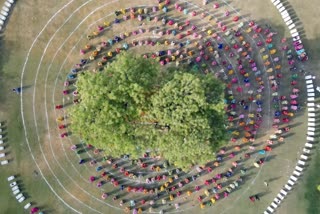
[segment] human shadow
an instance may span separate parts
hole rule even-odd
[[[277,180],[281,178],[283,176],[277,176],[279,177],[275,177],[265,180],[268,182],[272,182]]]

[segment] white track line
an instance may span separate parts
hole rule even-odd
[[[45,157],[40,141],[40,138],[38,132],[38,127],[36,118],[35,101],[36,96],[35,95],[36,91],[36,87],[38,76],[42,62],[48,47],[55,36],[60,30],[72,17],[75,14],[83,7],[87,4],[93,0],[91,0],[78,7],[65,21],[56,31],[52,36],[46,46],[42,54],[36,73],[35,81],[34,81],[33,102],[33,106],[34,120],[36,128],[36,132],[38,137],[38,140],[43,157],[44,157],[47,164],[52,173],[58,182],[60,183],[60,181],[51,168],[48,162]],[[61,165],[59,161],[57,159],[53,152],[52,153],[56,162],[59,166],[75,185],[88,195],[97,200],[114,208],[118,208],[102,201],[102,200],[95,197],[89,193],[76,183],[72,178]],[[108,5],[117,1],[118,0],[114,0],[116,1],[109,2],[97,8],[91,12],[80,22],[76,28],[77,29],[80,27],[83,22],[95,12],[104,7]],[[98,213],[102,213],[79,200],[78,198],[74,196],[66,190],[65,190],[69,195],[81,204],[85,206],[91,210]],[[66,42],[75,31],[75,29],[65,40],[63,44]],[[47,111],[46,112],[47,126],[49,122]],[[51,143],[51,136],[49,131],[48,133],[49,139]],[[51,149],[52,152],[52,146],[50,142]],[[45,88],[47,88],[46,84],[45,83]],[[45,104],[46,106],[46,101]]]
[[[58,194],[49,183],[38,164],[35,158],[29,143],[27,130],[26,129],[26,125],[24,117],[23,100],[23,89],[20,96],[21,108],[21,114],[23,126],[24,131],[27,144],[30,154],[32,158],[42,177],[50,189],[63,204],[73,211],[77,213],[82,213],[77,210],[71,206],[58,195]],[[38,39],[45,29],[57,15],[75,0],[72,0],[69,2],[57,11],[48,21],[37,36],[36,37],[27,53],[26,59],[24,63],[21,75],[21,79],[20,86],[22,89],[23,85],[23,79],[27,63],[32,49]]]
[[[52,173],[54,176],[56,180],[63,189],[73,198],[87,207],[93,211],[100,213],[102,213],[88,206],[84,203],[79,200],[79,199],[68,192],[57,177],[54,173],[49,164],[43,152],[42,147],[40,143],[40,138],[38,132],[37,123],[35,119],[36,132],[38,137],[38,142],[40,146],[40,149],[47,165],[48,165],[49,169]],[[40,63],[38,68],[35,80],[35,85],[36,87],[36,82],[39,69],[41,63]],[[74,15],[77,11],[77,10],[72,13],[72,14],[69,18]],[[35,99],[33,101],[33,107],[35,107],[34,103]],[[87,2],[82,5],[83,6],[85,5],[89,2]],[[35,117],[35,108],[34,110],[34,119]],[[41,60],[42,60],[44,55],[42,55]],[[68,19],[64,22],[66,23],[69,19]],[[47,48],[49,44],[48,44],[46,48]],[[35,94],[35,90],[34,88],[34,92]],[[61,28],[60,26],[59,30]],[[23,105],[22,102],[21,105]],[[22,96],[21,97],[22,99]],[[60,197],[59,198],[60,200]]]
[[[47,70],[47,74],[45,82],[47,82],[48,75],[53,62],[58,53],[61,49],[63,46],[71,36],[78,28],[81,24],[82,24],[83,20],[75,29],[65,40],[62,44],[58,49],[55,54]],[[65,60],[63,64],[62,64],[55,81],[55,85],[53,93],[53,104],[55,103],[54,98],[55,91],[59,73],[60,73],[65,62],[69,55],[75,47],[80,41],[83,36],[81,36],[79,40],[75,46],[70,50],[68,55],[65,58]],[[65,154],[66,155],[68,160],[71,164],[73,167],[83,179],[85,181],[88,183],[87,179],[83,178],[83,177],[76,168],[71,162],[69,158],[66,154],[65,148],[62,146]],[[111,207],[118,209],[121,209],[117,207],[116,207],[101,200],[91,195],[91,197],[92,197],[105,204]],[[47,103],[45,102],[46,115],[47,123],[48,130],[50,130],[48,115],[47,108]],[[52,144],[50,144],[53,156],[60,167],[63,168],[59,162],[56,158],[54,152],[53,154]],[[102,18],[91,24],[88,28],[88,29],[97,22],[113,14],[113,13]],[[45,100],[47,100],[46,95],[47,87],[45,87]],[[63,144],[61,138],[60,139],[61,145],[64,145]],[[64,172],[70,177],[67,172],[63,169]],[[51,136],[49,132],[50,143],[51,141]],[[133,181],[135,181],[131,179],[126,179],[132,182]],[[98,189],[102,191],[104,190],[100,189]],[[69,140],[70,142],[70,138],[68,138]]]
[[[87,17],[86,17],[65,40],[61,46],[59,47],[54,56],[51,62],[47,71],[46,82],[47,82],[48,73],[56,56],[59,51],[63,46],[66,42],[76,30],[84,21]],[[118,209],[120,209],[121,208],[115,207],[91,195],[91,197],[92,197],[105,204],[111,207]],[[47,110],[46,110],[47,122],[48,130],[50,130],[48,118]],[[46,48],[48,47],[51,42],[52,39],[50,39],[49,43],[48,43]],[[54,33],[53,37],[61,28],[61,27]],[[58,164],[62,169],[60,162],[56,160]],[[138,7],[147,6],[145,5],[139,5]],[[130,179],[126,179],[130,181],[134,181],[135,180]],[[51,135],[49,134],[50,141],[51,143]],[[106,17],[102,17],[104,18],[101,18],[97,21],[99,21]],[[70,177],[66,172],[64,169],[62,170]],[[91,27],[91,26],[96,23],[92,23],[89,27]],[[47,109],[47,103],[45,102],[46,109]],[[69,53],[73,50],[75,46],[74,46]],[[82,37],[78,40],[80,41],[83,36],[80,36]],[[55,86],[57,82],[57,77],[56,79]],[[67,57],[66,57],[64,62],[66,61]],[[46,92],[47,87],[46,86],[45,90]],[[50,143],[50,145],[52,149],[52,145]],[[52,150],[53,156],[55,156],[53,152]],[[69,158],[68,157],[69,162],[71,162]],[[46,93],[45,92],[45,97],[46,97]],[[59,74],[61,70],[62,69],[60,69]],[[63,146],[64,152],[65,150]],[[111,14],[107,15],[110,16]],[[73,163],[72,166],[74,167]],[[82,174],[79,175],[82,177],[84,177],[80,175]],[[87,15],[90,16],[90,15],[91,14]],[[64,65],[60,66],[63,67],[63,66]],[[55,90],[56,86],[54,89]],[[81,189],[83,190],[82,187]],[[46,100],[46,98],[44,99]],[[56,157],[54,158],[56,159]],[[54,95],[54,92],[53,93]],[[54,104],[54,101],[53,102]],[[61,142],[61,139],[60,140]]]
[[[76,44],[69,52],[61,66],[56,79],[55,82],[55,86],[56,86],[58,79],[58,77],[63,67],[66,62],[66,61],[70,54],[74,49],[75,47],[80,41],[83,37],[83,35],[82,35]],[[126,178],[123,179],[126,180],[133,182],[137,182],[139,181]],[[152,36],[150,37],[150,36],[148,38],[160,38],[157,36]],[[143,7],[147,5],[137,5],[139,6],[135,6],[138,7]],[[55,91],[56,87],[55,87],[53,92],[53,96],[55,93]],[[54,96],[53,97],[53,106],[55,102],[54,100]],[[92,23],[89,27],[93,25],[94,24],[96,23]],[[139,37],[141,40],[141,38],[145,38],[146,36],[144,37]],[[64,103],[64,97],[63,99],[63,105]],[[139,182],[140,183],[146,183],[144,182]],[[100,20],[104,19],[102,18],[100,19],[98,20]],[[71,141],[70,138],[69,139],[68,137],[69,141]],[[65,150],[63,146],[64,152]],[[61,139],[60,140],[61,142]]]
[[[226,56],[226,59],[230,62],[228,58]]]
[[[78,41],[69,52],[61,66],[59,71],[55,80],[55,85],[52,95],[53,93],[53,100],[52,104],[54,105],[55,101],[54,96],[57,83],[58,79],[58,75],[59,76],[62,69],[71,52],[75,49],[75,47],[80,41],[83,37],[83,34]],[[53,61],[57,55],[58,51],[62,48],[64,44],[67,40],[66,39],[62,45],[61,45],[56,53],[53,58],[51,62],[47,71],[47,75],[46,80],[47,83],[48,73],[49,71],[51,66],[52,66]],[[106,16],[102,18],[101,18],[95,22],[91,24],[90,25],[86,31],[88,31],[89,28],[97,22],[111,15],[112,14],[110,14]],[[148,38],[160,38],[157,36],[151,37],[149,35]],[[136,182],[135,180],[129,179],[125,179],[132,182]],[[70,140],[68,141],[71,142],[70,138],[66,138]],[[63,100],[63,105],[64,103],[64,98]],[[61,143],[63,141],[60,139]],[[104,28],[106,29],[110,28],[108,27],[109,28]],[[64,116],[66,116],[65,113]],[[64,145],[62,143],[60,144]],[[70,36],[67,38],[68,39]],[[46,98],[46,93],[45,96]],[[55,115],[57,116],[56,113]],[[72,165],[74,166],[73,163]],[[85,180],[87,181],[86,178]],[[47,110],[47,107],[46,108]],[[64,150],[64,147],[63,148]]]
[[[58,77],[63,68],[63,67],[67,60],[69,55],[73,51],[76,46],[81,40],[84,37],[82,36],[81,36],[77,43],[73,47],[69,52],[61,66],[59,71],[57,75],[57,77],[55,81],[55,85],[54,90],[52,94],[53,94],[53,104],[55,103],[54,98],[55,91],[57,82],[58,81]],[[171,212],[165,212],[168,213],[172,213],[181,212],[187,209],[183,209],[183,210]],[[52,64],[55,57],[56,57],[58,50],[52,60],[49,67],[51,67]],[[137,181],[130,179],[125,178],[125,180],[127,180],[133,182],[137,182]],[[105,202],[104,203],[106,204],[114,208],[120,209],[117,207],[115,207]],[[150,36],[152,37],[147,37],[150,38],[160,38],[157,36],[153,36],[155,37]],[[146,5],[139,5],[136,7],[141,7]],[[90,28],[91,26],[96,23],[94,23],[89,26]],[[63,45],[58,48],[61,49]],[[65,153],[65,150],[63,146],[62,146],[64,151]],[[70,163],[70,159],[68,157],[68,159]],[[154,213],[159,213],[157,212],[151,212]],[[143,37],[139,37],[140,39]],[[47,74],[49,70],[50,69],[48,69]],[[100,20],[104,18],[99,19]],[[65,40],[64,44],[66,42]],[[48,128],[49,130],[51,129],[49,128]],[[143,182],[141,183],[146,183],[144,182]],[[194,208],[192,207],[191,207],[189,208]],[[46,101],[45,104],[46,106]],[[47,115],[47,110],[46,113]],[[63,144],[62,142],[61,144]],[[45,95],[46,97],[46,94]],[[64,102],[64,99],[63,100]],[[60,140],[61,142],[61,139]],[[70,142],[70,139],[69,140]]]
[[[56,86],[58,78],[58,77],[63,68],[63,67],[66,62],[69,55],[74,49],[76,46],[80,41],[83,36],[80,36],[82,37],[79,40],[76,44],[69,52],[67,56],[66,56],[64,61],[61,66],[56,79],[55,84]],[[174,213],[181,212],[186,210],[188,209],[181,209],[177,211],[165,212],[168,213]],[[53,96],[54,97],[56,87],[54,87]],[[135,7],[141,7],[146,5],[139,5]],[[131,181],[131,182],[135,180],[129,179],[125,179],[130,181]],[[195,207],[189,207],[189,209],[193,209]],[[154,213],[159,213],[157,212],[151,212]],[[53,104],[55,103],[53,99]],[[142,38],[140,37],[139,37],[140,39]],[[153,38],[158,38],[156,37],[155,37]],[[150,38],[149,36],[148,38]],[[64,102],[64,99],[63,100]]]
[[[228,57],[227,59],[229,60]],[[40,66],[40,65],[39,64],[39,66]],[[46,88],[47,88],[47,87],[46,86]],[[45,102],[45,104],[46,104],[46,103]],[[47,114],[47,111],[46,112]]]

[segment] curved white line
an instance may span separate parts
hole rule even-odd
[[[21,114],[24,132],[28,148],[32,158],[42,177],[50,189],[62,203],[70,209],[77,213],[82,213],[77,210],[64,201],[53,188],[45,177],[35,158],[30,146],[30,144],[28,138],[28,134],[26,128],[26,123],[24,117],[23,98],[23,89],[20,96],[21,108]],[[25,62],[24,63],[21,74],[21,79],[20,86],[22,89],[23,85],[23,79],[25,71],[26,66],[32,49],[38,39],[45,29],[58,14],[68,6],[75,0],[72,0],[66,4],[55,13],[48,21],[36,37],[28,51]]]

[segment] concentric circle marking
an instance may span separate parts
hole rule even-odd
[[[37,91],[38,76],[48,49],[51,43],[58,33],[74,16],[74,15],[93,1],[91,0],[84,3],[71,13],[61,26],[56,30],[47,43],[42,53],[39,64],[38,64],[34,81],[33,100],[33,114],[35,126],[35,131],[38,143],[42,156],[45,161],[46,165],[60,187],[71,197],[78,203],[94,212],[103,213],[90,205],[88,205],[69,191],[62,182],[53,168],[53,166],[57,164],[62,171],[71,181],[73,185],[90,198],[91,198],[98,202],[109,206],[116,209],[121,209],[117,206],[114,206],[96,197],[91,191],[86,191],[87,187],[82,187],[84,184],[78,184],[77,182],[68,171],[60,162],[59,158],[56,154],[55,147],[53,144],[54,139],[51,135],[50,119],[49,112],[51,112],[51,108],[47,106],[48,102],[47,97],[48,90],[50,83],[47,82],[49,78],[49,73],[53,72],[52,67],[59,53],[68,41],[89,17],[96,12],[110,4],[119,1],[114,1],[106,3],[101,6],[97,7],[93,10],[84,18],[78,24],[63,41],[54,54],[48,67],[46,70],[44,95],[45,105],[44,104],[46,125],[48,131],[48,135],[51,153],[54,160],[53,164],[47,159],[45,150],[41,143],[40,134],[38,129],[39,125],[37,119],[36,98]],[[50,183],[39,165],[30,145],[27,128],[24,115],[23,94],[22,92],[21,99],[21,112],[27,145],[31,155],[41,175],[53,193],[70,209],[78,213],[83,212],[76,209],[66,201],[58,194]],[[33,42],[29,50],[22,70],[21,81],[21,85],[22,87],[28,61],[29,63],[29,55],[34,48],[35,44],[40,36],[59,13],[69,6],[74,1],[71,1],[64,6],[56,13],[49,20]],[[52,95],[52,107],[55,103],[56,88],[58,89],[60,74],[68,60],[68,58],[72,53],[80,42],[83,37],[83,34],[72,48],[71,48],[60,67],[55,79]],[[64,145],[63,141],[59,138],[61,147],[68,163],[85,184],[88,182],[74,164],[68,155]],[[195,9],[199,11],[204,11],[209,15],[211,13],[188,1],[180,0],[183,3],[188,7]],[[271,97],[271,90],[269,82],[267,81],[266,90],[265,88],[266,97]],[[270,102],[263,105],[267,107],[267,112],[266,117],[271,116],[271,105]],[[249,184],[242,194],[237,197],[235,201],[238,201],[250,188],[253,184]],[[85,32],[101,20],[111,15],[111,14],[97,20],[89,25]],[[232,66],[237,67],[232,60],[223,52],[224,57]],[[267,79],[266,67],[263,65],[263,77]],[[263,167],[262,165],[253,181],[253,182],[257,179]],[[258,48],[254,40],[249,37],[251,44]],[[271,120],[266,120],[268,129],[271,127]],[[233,7],[224,1],[225,5],[231,8],[237,13],[238,13]],[[235,204],[224,209],[224,213],[235,205]],[[172,212],[181,212],[187,209],[180,209]],[[229,44],[227,40],[223,37],[224,44]],[[223,206],[222,202],[219,202],[216,206]],[[72,144],[72,140],[68,137],[69,144]],[[259,54],[259,61],[262,62],[262,58]],[[88,152],[87,152],[89,157],[94,157]],[[271,56],[270,61],[275,65]],[[54,111],[55,118],[58,112]],[[235,75],[240,79],[239,73]],[[213,27],[210,23],[206,26]],[[259,34],[259,35],[263,41],[263,36]],[[187,208],[189,209],[195,208],[191,206]],[[99,189],[100,192],[105,190],[103,189]],[[214,69],[209,64],[210,69]],[[64,97],[61,102],[65,102]],[[268,158],[269,153],[267,153],[266,158]],[[85,168],[90,171],[89,167]],[[138,39],[142,39],[141,35]],[[249,111],[251,111],[252,104]]]

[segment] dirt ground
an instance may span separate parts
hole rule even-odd
[[[113,204],[111,198],[103,202],[100,198],[102,191],[92,186],[88,181],[88,177],[95,172],[94,167],[87,166],[79,167],[77,162],[80,157],[70,151],[71,140],[79,142],[77,138],[61,141],[56,125],[55,118],[63,113],[54,112],[54,105],[62,101],[61,90],[65,76],[79,57],[78,50],[86,44],[84,32],[89,24],[109,14],[113,15],[115,9],[130,7],[133,3],[123,0],[117,2],[97,0],[96,1],[78,0],[72,2],[59,12],[40,35],[41,30],[55,13],[69,1],[63,0],[43,1],[38,0],[33,2],[17,1],[1,39],[0,44],[4,54],[0,55],[0,119],[7,121],[8,154],[12,161],[8,168],[3,168],[4,173],[0,175],[2,181],[9,175],[14,174],[18,175],[21,189],[29,196],[28,200],[41,207],[48,213],[74,213],[76,209],[82,213],[120,213],[118,203],[115,209],[108,206]],[[292,131],[293,135],[287,137],[285,143],[274,150],[267,163],[261,170],[250,173],[245,183],[227,199],[218,202],[211,208],[201,210],[202,213],[262,213],[286,182],[291,174],[305,142],[306,124],[306,115],[303,110],[294,121]],[[307,4],[303,1],[291,0],[285,3],[290,9],[303,33],[303,41],[306,46],[310,56],[310,61],[304,64],[306,70],[320,77],[318,55],[320,48],[320,30],[317,18],[317,0],[309,0]],[[289,34],[280,16],[270,1],[242,0],[240,1],[226,1],[244,17],[251,18],[263,23],[269,23],[282,36],[288,36]],[[297,189],[290,193],[286,200],[278,209],[277,213],[305,213],[306,204],[303,199],[303,185],[298,185]],[[7,183],[1,181],[0,185],[4,192],[0,197],[0,208],[8,213],[20,213],[23,207],[14,200]],[[29,57],[25,69],[23,83],[26,87],[23,94],[23,110],[24,119],[21,120],[20,97],[11,93],[11,88],[19,86],[24,65],[27,55]],[[250,195],[258,193],[263,195],[260,202],[253,205],[248,199]],[[93,14],[87,19],[70,35],[71,31],[93,10],[101,5],[101,10]],[[199,205],[195,202],[195,207],[181,213],[193,213],[200,212]],[[137,1],[133,5],[149,5],[157,1]],[[270,180],[268,189],[263,184],[263,180]],[[202,1],[191,1],[202,8]],[[73,15],[65,25],[61,26],[69,15]],[[124,29],[116,29],[110,34],[119,32]],[[34,47],[29,53],[30,45]],[[27,129],[24,133],[23,123]],[[62,43],[61,49],[56,53]],[[41,67],[38,66],[41,59]],[[205,179],[201,178],[202,184]],[[93,25],[91,30],[97,26]],[[37,38],[36,43],[32,43]],[[77,9],[80,5],[84,6]]]

